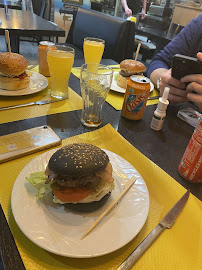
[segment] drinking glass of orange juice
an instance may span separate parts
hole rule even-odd
[[[84,37],[84,42],[83,46],[85,63],[86,64],[99,64],[102,58],[103,52],[104,52],[105,42],[104,40],[97,38],[90,37],[86,37],[85,39]],[[96,72],[95,67],[97,67],[97,65],[95,65],[94,69],[92,70],[88,70],[91,72]],[[91,69],[93,68],[93,65],[90,65]]]
[[[51,80],[51,96],[59,99],[63,99],[68,98],[68,86],[69,78],[74,61],[74,58],[75,52],[73,48],[63,45],[57,45],[55,50],[48,50],[47,53],[47,58],[50,72]]]

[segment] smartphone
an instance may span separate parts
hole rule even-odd
[[[53,147],[59,145],[62,141],[60,137],[53,131],[51,127],[47,126],[40,126],[34,128],[14,133],[2,136],[0,136],[0,163],[2,163],[22,156],[39,151]]]
[[[185,56],[186,55],[175,54],[172,58],[171,66],[172,70],[171,72],[171,76],[179,80],[183,77],[187,75],[196,74],[202,74],[202,62],[201,62],[196,58]]]

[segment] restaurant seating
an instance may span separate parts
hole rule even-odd
[[[73,11],[76,13],[68,34],[66,42],[68,44],[75,49],[75,53],[77,58],[83,58],[83,42],[85,37],[96,37],[105,40],[105,50],[103,56],[104,59],[112,59],[119,63],[123,60],[127,58],[133,58],[134,46],[135,23],[120,18],[105,14],[92,10],[87,9],[79,7],[77,11]]]

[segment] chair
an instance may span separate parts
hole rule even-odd
[[[148,58],[152,58],[154,54],[156,49],[156,45],[149,40],[148,37],[143,36],[139,35],[135,35],[135,45],[137,46],[139,42],[141,45],[140,51],[142,54],[142,61],[145,62]]]
[[[135,28],[135,23],[120,18],[105,14],[92,10],[79,7],[75,15],[67,37],[66,43],[73,45],[77,58],[83,58],[83,42],[85,37],[96,37],[105,40],[105,50],[102,58],[108,59],[112,59],[115,61],[120,63],[124,59],[133,57]]]

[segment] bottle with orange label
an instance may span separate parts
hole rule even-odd
[[[193,134],[186,149],[184,154],[178,167],[178,171],[183,178],[194,183],[202,183],[202,115],[201,117],[198,124],[198,125]]]
[[[125,93],[123,105],[121,113],[122,116],[128,119],[133,120],[140,120],[143,116],[145,108],[149,93],[150,93],[150,81],[149,79],[145,77],[141,77],[131,76],[128,81],[127,86],[127,88]]]
[[[45,41],[41,41],[40,43],[39,41],[38,52],[39,69],[39,73],[40,73],[45,76],[50,76],[49,67],[48,68],[47,57],[47,49],[51,49],[55,50],[56,49],[55,44],[54,42]]]

